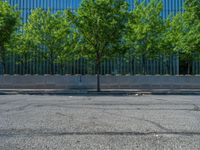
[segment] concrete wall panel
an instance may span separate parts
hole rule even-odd
[[[47,75],[41,76],[43,75],[2,75],[4,76],[0,76],[0,88],[3,89],[11,89],[15,88],[20,89],[72,89],[95,89],[96,87],[96,76],[94,75],[83,75],[85,76],[79,75]],[[157,76],[159,75],[153,76],[128,76],[130,75],[124,76],[115,76],[107,75],[105,76],[101,76],[100,78],[101,84],[101,88],[110,89],[117,89],[121,88],[126,89],[160,89],[158,88],[165,89],[200,89],[200,76]]]

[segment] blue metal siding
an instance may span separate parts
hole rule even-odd
[[[81,4],[81,0],[8,0],[9,3],[14,6],[15,5],[17,5],[19,10],[23,11],[22,12],[22,15],[23,21],[27,20],[28,15],[32,9],[38,8],[40,7],[44,9],[50,9],[54,12],[59,10],[70,9],[76,10],[80,5]],[[174,14],[178,13],[176,12],[183,11],[183,8],[184,0],[163,0],[163,4],[164,6],[163,11],[161,14],[163,18],[165,18],[170,14],[176,15]],[[134,0],[128,0],[127,1],[129,4],[130,11],[134,9]],[[147,3],[151,0],[145,0],[146,4]],[[142,2],[144,0],[138,0],[138,2]]]

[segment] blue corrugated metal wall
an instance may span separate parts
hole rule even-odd
[[[7,0],[12,6],[17,5],[19,10],[22,12],[22,19],[25,23],[29,15],[33,9],[40,7],[44,9],[50,9],[54,12],[68,8],[75,10],[80,6],[81,0]],[[108,61],[103,62],[101,68],[101,74],[138,74],[142,73],[141,61],[137,61],[132,57],[128,62],[122,58],[116,58],[116,59]],[[174,56],[166,60],[162,57],[158,60],[147,60],[145,66],[147,74],[179,74],[179,62],[178,57]],[[6,65],[9,74],[48,74],[48,62],[44,62],[42,63],[38,60],[36,60],[27,64],[29,69],[25,71],[21,65],[17,64],[14,56],[10,56],[10,59]],[[64,69],[61,69],[59,65],[54,64],[56,74],[95,74],[95,68],[94,63],[81,59],[82,60],[70,62],[66,62]],[[180,11],[183,11],[184,0],[163,0],[164,8],[161,14],[164,19],[170,14],[175,14]],[[130,10],[134,9],[134,0],[127,0],[129,4]],[[151,0],[145,0],[146,4]],[[137,1],[141,2],[144,0],[139,0]]]
[[[23,11],[22,12],[22,17],[24,21],[26,20],[28,16],[31,12],[31,10],[36,8],[40,7],[44,9],[48,9],[49,8],[53,10],[51,11],[63,10],[68,8],[76,10],[79,6],[81,2],[81,0],[7,0],[12,6],[17,5],[19,10]],[[175,14],[180,11],[183,11],[184,0],[163,0],[164,7],[163,11],[161,15],[165,18],[170,14],[170,13]],[[134,0],[127,0],[127,1],[129,4],[131,10],[134,9]],[[151,0],[145,0],[146,4],[147,3]],[[144,0],[139,0],[137,1],[141,2]]]

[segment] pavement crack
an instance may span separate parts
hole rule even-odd
[[[162,99],[154,99],[158,101],[168,102],[168,100]]]
[[[195,111],[200,111],[200,107],[198,105],[194,104],[193,103],[194,108],[192,109]]]
[[[177,131],[165,132],[167,131],[161,132],[150,132],[152,131],[146,132],[139,132],[131,131],[133,132],[123,131],[118,132],[110,131],[94,131],[88,132],[90,131],[84,132],[79,132],[69,131],[71,132],[65,131],[56,131],[52,129],[40,129],[36,130],[30,129],[1,129],[0,132],[0,137],[8,137],[19,136],[19,135],[23,136],[27,136],[31,137],[36,136],[70,136],[75,135],[80,136],[89,135],[94,136],[92,135],[113,136],[142,136],[165,135],[176,135],[191,136],[195,135],[200,136],[200,132],[184,131]]]
[[[68,117],[69,116],[62,113],[57,112],[56,114],[62,116]]]
[[[164,130],[165,131],[171,132],[172,130],[165,127],[156,122],[149,120],[137,117],[123,115],[115,113],[111,113],[106,111],[103,112],[107,113],[111,115],[114,115],[120,117],[118,116],[129,118],[135,119],[140,121],[147,122],[152,124],[160,129]]]
[[[22,111],[26,109],[28,107],[32,105],[33,104],[28,104],[26,105],[20,106],[15,108],[3,110],[0,111],[1,113],[6,112],[20,111]]]

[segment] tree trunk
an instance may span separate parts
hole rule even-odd
[[[2,70],[2,74],[5,74],[6,73],[6,69],[5,58],[5,50],[3,46],[0,46],[0,59],[2,60],[0,60],[3,67]]]
[[[169,72],[168,73],[169,67],[169,66],[167,62],[166,56],[165,54],[163,59],[164,69],[164,74],[168,74]]]
[[[22,67],[22,75],[26,74],[27,73],[26,69],[27,71],[26,66],[27,61],[26,57],[26,53],[22,59],[21,63]]]
[[[97,82],[97,92],[100,92],[101,91],[100,86],[100,59],[99,52],[97,52],[96,57],[96,68]]]
[[[4,61],[2,60],[3,72],[1,73],[6,74],[6,65]]]
[[[187,63],[188,64],[187,67],[187,73],[189,76],[190,72],[191,65],[189,60]]]
[[[61,74],[65,74],[64,71],[64,62],[62,60],[60,64],[61,70]]]
[[[2,60],[3,70],[3,74],[6,74],[7,72],[5,60],[5,56],[3,56]]]
[[[50,64],[50,74],[53,75],[54,74],[54,70],[53,61],[51,59]]]
[[[54,66],[53,65],[54,61],[53,57],[53,53],[54,52],[50,51],[50,74],[53,75],[54,73]]]
[[[145,60],[145,55],[143,55],[142,58],[142,74],[145,75],[146,75]]]
[[[29,64],[27,64],[28,62],[27,58],[28,59],[27,57],[29,56],[25,55],[25,59],[24,64],[25,62],[24,67],[24,74],[28,74],[28,69],[27,65]]]

